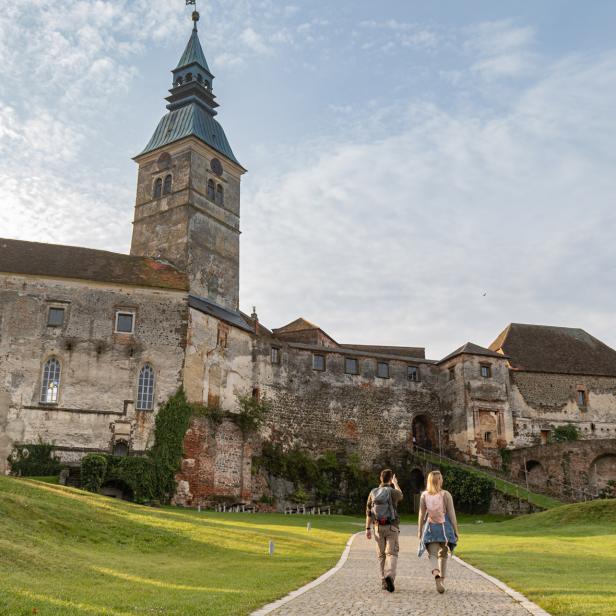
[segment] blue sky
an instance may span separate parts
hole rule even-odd
[[[402,1],[276,2],[269,0],[218,0],[202,4],[199,29],[221,107],[219,117],[237,156],[250,172],[244,177],[242,205],[241,305],[246,312],[255,304],[265,326],[278,327],[300,315],[320,325],[340,342],[425,345],[429,357],[438,358],[468,340],[487,346],[510,321],[582,327],[616,347],[614,320],[616,184],[616,50],[613,40],[616,6],[613,2],[430,2]],[[1,236],[129,251],[136,171],[131,158],[144,147],[163,113],[171,73],[191,32],[190,11],[181,0],[94,1],[18,0],[0,6],[0,179],[3,195]]]

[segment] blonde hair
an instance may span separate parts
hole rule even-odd
[[[429,473],[427,480],[427,492],[430,494],[436,494],[441,491],[443,482],[443,477],[440,471],[436,470]]]

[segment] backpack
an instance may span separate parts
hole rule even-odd
[[[392,488],[388,486],[382,486],[371,490],[371,508],[370,510],[371,516],[375,523],[379,525],[390,525],[396,520],[397,514],[392,501]]]
[[[444,497],[442,492],[435,494],[430,494],[425,491],[425,501],[427,513],[427,519],[432,523],[439,524],[443,524],[445,520],[445,510]]]

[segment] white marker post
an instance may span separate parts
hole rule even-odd
[[[308,521],[307,526],[307,531],[311,531],[311,523],[312,522]]]
[[[273,556],[275,548],[275,545],[273,541],[271,539],[269,542],[269,555],[272,556]]]

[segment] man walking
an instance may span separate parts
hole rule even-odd
[[[397,563],[399,548],[399,517],[397,511],[397,506],[403,498],[403,494],[400,488],[396,477],[391,469],[384,469],[380,475],[380,486],[372,490],[368,497],[366,509],[366,538],[371,539],[373,526],[382,582],[382,588],[394,593]]]

